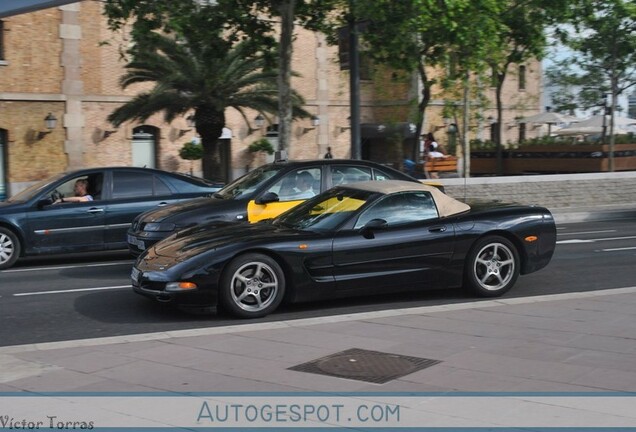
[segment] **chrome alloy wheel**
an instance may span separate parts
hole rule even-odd
[[[15,253],[15,245],[11,237],[10,237],[4,233],[0,232],[0,265],[4,264],[11,260]]]
[[[490,291],[497,291],[505,288],[514,276],[516,263],[515,256],[510,248],[503,243],[493,242],[485,245],[477,254],[474,262],[472,271],[475,279],[483,289]]]
[[[279,289],[279,281],[273,268],[267,264],[262,262],[248,262],[237,269],[232,276],[230,289],[232,301],[241,309],[250,312],[259,312],[270,306],[276,299]]]

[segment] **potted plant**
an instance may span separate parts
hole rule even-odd
[[[190,175],[193,175],[193,161],[201,159],[203,156],[203,149],[200,143],[193,139],[192,141],[185,143],[179,152],[179,155],[182,159],[190,161]]]

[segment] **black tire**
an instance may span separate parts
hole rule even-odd
[[[10,230],[0,226],[0,270],[9,268],[16,262],[20,255],[21,251],[21,246],[18,237]]]
[[[519,276],[520,266],[519,254],[515,246],[507,238],[493,235],[482,238],[475,243],[469,252],[465,266],[465,281],[468,288],[481,297],[497,297],[502,295],[512,288]]]
[[[223,273],[219,288],[220,301],[225,310],[238,317],[245,318],[256,318],[265,316],[272,312],[279,306],[283,299],[285,291],[285,279],[283,271],[277,262],[267,255],[253,253],[240,256],[231,261]]]

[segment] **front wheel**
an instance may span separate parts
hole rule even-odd
[[[269,256],[261,254],[248,254],[238,257],[231,261],[221,277],[221,283],[219,287],[219,295],[221,303],[231,314],[243,318],[256,318],[265,316],[274,311],[280,304],[284,296],[285,288],[285,279],[283,271],[277,262]]]
[[[518,277],[520,269],[520,260],[516,247],[507,239],[500,236],[488,236],[477,241],[468,255],[465,268],[465,278],[468,288],[472,289],[477,295],[484,297],[496,297],[502,295],[513,287]]]
[[[20,243],[16,235],[10,230],[0,226],[0,270],[11,267],[17,260],[20,254]]]

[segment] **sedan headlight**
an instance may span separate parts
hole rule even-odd
[[[173,223],[148,223],[143,227],[144,231],[159,232],[171,232],[175,230],[177,226]]]

